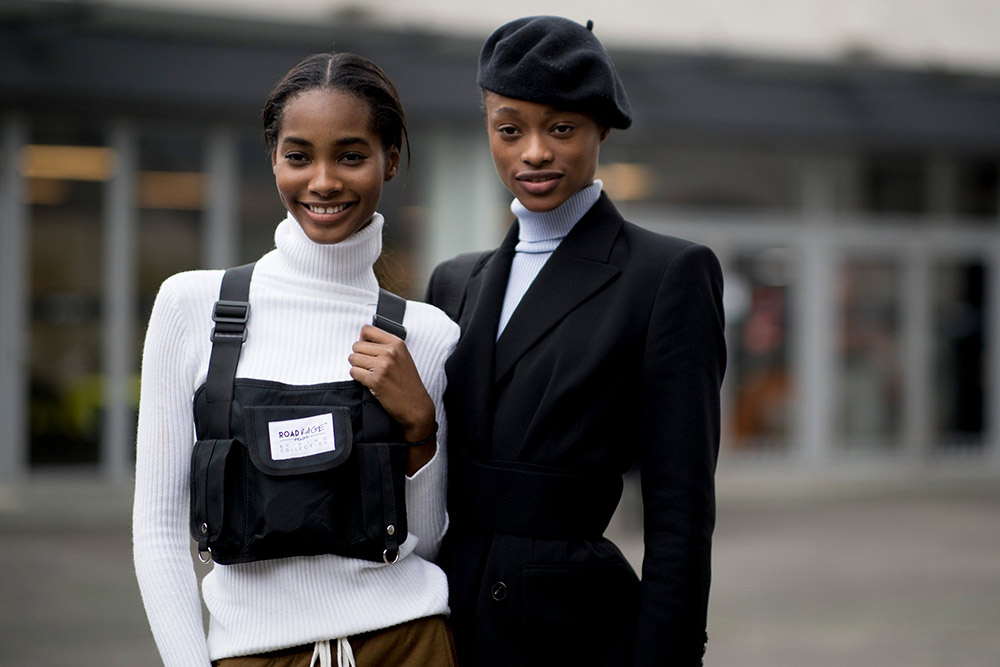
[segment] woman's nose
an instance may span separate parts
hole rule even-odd
[[[526,138],[522,155],[522,161],[527,164],[534,166],[540,166],[550,162],[553,158],[552,153],[545,138],[534,134],[529,134]]]
[[[309,184],[309,190],[320,196],[327,197],[343,189],[343,185],[337,173],[337,170],[333,166],[318,164],[315,169]]]

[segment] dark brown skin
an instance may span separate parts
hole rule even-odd
[[[352,347],[353,352],[348,358],[351,377],[370,389],[375,397],[392,417],[404,427],[404,439],[409,442],[418,442],[430,436],[436,429],[435,406],[422,381],[404,341],[398,337],[371,325],[365,325],[361,330],[359,339]],[[407,475],[411,476],[431,460],[436,451],[436,439],[424,445],[409,447]]]

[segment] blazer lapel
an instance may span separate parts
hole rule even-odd
[[[499,381],[535,342],[546,334],[571,311],[618,275],[621,271],[608,263],[611,248],[624,220],[603,193],[598,201],[574,227],[548,260],[518,305],[496,345],[494,381]],[[494,317],[494,335],[497,321]],[[499,301],[504,297],[501,291]]]
[[[470,433],[477,443],[488,443],[492,425],[491,409],[492,384],[497,328],[518,234],[518,227],[515,222],[502,243],[480,272],[470,279],[465,309],[461,318],[462,334],[454,352],[446,363],[446,371],[448,378],[448,395],[462,408],[456,416],[464,422],[464,432]]]

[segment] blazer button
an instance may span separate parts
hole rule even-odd
[[[494,600],[498,602],[502,601],[506,598],[507,594],[507,588],[504,582],[500,581],[495,583],[491,588],[491,595]]]

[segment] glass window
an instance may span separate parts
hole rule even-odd
[[[916,156],[893,154],[869,155],[862,161],[861,182],[862,210],[878,214],[914,214],[927,212],[927,169],[925,161]]]
[[[615,135],[602,146],[601,165],[598,173],[611,197],[620,202],[637,202],[682,207],[791,211],[798,210],[800,199],[800,163],[794,155],[776,151],[703,147],[695,148],[669,147],[650,152],[648,145],[632,146],[621,144],[625,135]]]
[[[30,412],[29,416],[30,444],[29,461],[32,466],[97,463],[102,419],[101,354],[102,205],[105,182],[113,171],[116,155],[101,143],[102,133],[83,118],[37,117],[32,130],[31,143],[23,149],[19,164],[26,181],[30,242],[30,331],[29,336]]]
[[[934,407],[934,443],[941,447],[982,446],[984,430],[984,373],[986,330],[986,316],[984,298],[984,266],[977,263],[942,265],[935,268],[934,278],[935,358],[932,403]]]
[[[730,384],[727,433],[732,448],[742,450],[772,451],[787,449],[791,430],[791,406],[793,395],[789,365],[788,325],[789,321],[789,275],[794,268],[792,254],[782,247],[739,256],[732,265],[727,267],[725,297],[730,359],[726,382]]]
[[[1000,163],[994,160],[969,160],[958,164],[957,199],[958,214],[995,222],[999,214],[1000,200]]]
[[[901,433],[902,388],[900,330],[900,271],[895,263],[872,260],[851,260],[841,267],[838,284],[838,342],[836,434],[845,449],[890,448],[898,446]]]

